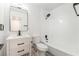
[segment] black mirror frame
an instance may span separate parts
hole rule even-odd
[[[73,7],[77,16],[79,16],[79,14],[78,14],[75,6],[78,5],[79,5],[79,3],[75,3],[74,2]]]

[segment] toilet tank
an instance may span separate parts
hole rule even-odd
[[[34,35],[32,36],[33,40],[34,43],[39,43],[41,41],[41,37],[38,35]]]

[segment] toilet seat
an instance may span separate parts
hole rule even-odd
[[[45,44],[41,43],[37,43],[39,44],[36,44],[38,50],[43,51],[47,51],[48,49],[48,48]]]

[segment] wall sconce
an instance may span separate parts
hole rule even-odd
[[[75,3],[74,2],[73,7],[77,16],[79,16],[79,3]]]

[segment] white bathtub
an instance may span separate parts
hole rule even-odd
[[[70,48],[69,46],[65,48],[66,47],[61,47],[56,45],[56,44],[48,42],[42,41],[42,42],[48,46],[48,51],[52,54],[56,56],[79,56],[79,49],[75,49],[77,48],[71,46]],[[73,48],[74,48],[74,49],[73,50]]]

